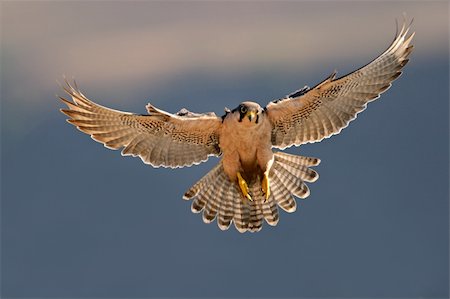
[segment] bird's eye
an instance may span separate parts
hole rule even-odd
[[[241,106],[240,108],[240,112],[243,114],[247,113],[248,110],[246,106]]]

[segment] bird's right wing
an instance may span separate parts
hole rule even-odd
[[[415,33],[408,36],[409,27],[404,24],[389,48],[369,64],[343,77],[336,79],[334,73],[328,78],[311,89],[307,88],[294,92],[284,99],[269,103],[265,109],[272,124],[272,146],[279,148],[284,148],[294,145],[316,142],[338,133],[348,125],[350,121],[356,118],[357,114],[365,109],[368,102],[375,100],[379,95],[390,87],[392,82],[401,74],[401,70],[408,61],[408,57],[412,49],[411,41]]]
[[[220,155],[220,149],[218,144],[220,127],[222,122],[214,113],[204,114],[197,114],[191,113],[186,110],[176,114],[167,113],[149,104],[147,107],[148,115],[138,115],[106,108],[91,101],[84,96],[76,86],[67,85],[64,89],[71,97],[73,101],[69,101],[61,97],[59,98],[70,108],[60,110],[71,118],[67,120],[81,131],[88,134],[95,140],[103,144],[108,148],[117,150],[123,148],[122,155],[139,156],[144,163],[157,167],[161,166],[174,168],[193,165],[207,160],[210,155]]]

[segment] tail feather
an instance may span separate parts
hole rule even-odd
[[[320,164],[321,160],[317,158],[311,157],[300,156],[289,154],[282,152],[278,152],[274,154],[276,162],[277,161],[282,160],[291,162],[295,165],[313,166],[317,166]]]
[[[285,211],[289,213],[295,212],[296,208],[296,202],[289,191],[281,180],[281,178],[276,175],[276,171],[275,170],[274,174],[271,179],[272,181],[271,187],[271,191],[278,205]]]
[[[219,206],[218,198],[217,198],[215,193],[220,184],[220,180],[217,180],[211,184],[209,188],[203,193],[201,195],[205,196],[207,202],[202,215],[203,220],[205,223],[209,223],[213,221],[215,219],[218,212]]]
[[[282,164],[277,164],[274,166],[274,170],[277,174],[285,186],[289,191],[289,192],[302,199],[308,197],[310,193],[309,189],[305,183],[299,178],[295,176],[296,175],[292,173]]]
[[[263,212],[264,218],[268,224],[272,226],[276,226],[279,220],[279,215],[278,210],[277,203],[274,197],[273,193],[271,193],[270,196],[263,205]]]
[[[250,207],[250,216],[249,223],[248,227],[250,232],[256,232],[261,230],[263,222],[263,212],[262,205],[265,199],[261,189],[261,187],[257,180],[251,187],[252,199],[249,203]]]
[[[220,182],[216,189],[215,199],[216,199],[218,207],[217,223],[220,229],[223,230],[229,229],[228,228],[231,223],[231,221],[233,214],[230,215],[228,207],[229,204],[227,200],[227,194],[230,183],[228,178],[224,172],[222,172],[218,179]]]
[[[240,190],[238,190],[238,186],[235,184],[233,184],[234,188],[233,187],[234,211],[234,216],[233,221],[235,226],[238,231],[242,233],[248,230],[248,226],[250,221],[250,212],[248,200],[243,198],[244,197],[240,194]]]
[[[204,194],[207,199],[207,201],[203,215],[203,220],[205,223],[209,223],[213,221],[222,208],[222,206],[224,203],[223,199],[227,188],[230,184],[229,179],[223,171],[218,174],[216,179],[212,182],[203,194]],[[218,218],[218,223],[220,228],[220,222]]]
[[[185,193],[183,197],[186,200],[192,199],[194,197],[203,189],[213,181],[214,181],[219,173],[224,171],[223,170],[222,163],[218,163],[214,168],[203,177],[186,192]]]
[[[278,163],[276,164],[281,164],[286,170],[290,172],[295,176],[307,182],[316,182],[319,177],[318,173],[314,170],[302,165],[297,164],[289,160],[282,157],[274,156],[277,158],[275,158]]]
[[[234,200],[233,185],[227,178],[225,186],[224,185],[223,195],[221,199],[221,204],[219,212],[218,223],[219,228],[222,230],[227,230],[231,224],[234,214],[234,205],[233,207]]]
[[[185,200],[195,197],[192,203],[191,208],[192,213],[199,213],[203,211],[203,220],[208,223],[213,220],[217,212],[218,202],[217,204],[216,200],[220,200],[212,194],[215,192],[214,188],[221,182],[216,176],[221,173],[222,168],[220,164],[215,167],[206,175],[187,191],[183,197]]]
[[[195,213],[203,212],[202,216],[204,223],[209,223],[216,219],[220,230],[227,230],[233,222],[235,227],[241,233],[248,231],[256,232],[261,230],[264,221],[274,227],[279,221],[279,213],[278,206],[285,211],[291,213],[296,210],[297,204],[294,196],[305,199],[310,193],[309,189],[305,182],[315,182],[319,177],[316,171],[308,168],[319,164],[320,160],[316,158],[298,156],[277,152],[269,175],[270,187],[270,195],[267,200],[261,188],[261,178],[257,177],[254,181],[248,183],[252,201],[245,198],[236,182],[231,181],[225,173],[221,162],[188,190],[184,195],[184,199],[193,199],[191,210]]]
[[[201,193],[200,195],[196,197],[193,201],[191,205],[191,211],[194,213],[200,213],[204,208],[206,204],[207,199]]]

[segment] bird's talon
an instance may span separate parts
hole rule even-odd
[[[242,193],[244,197],[251,201],[252,201],[252,199],[249,193],[249,190],[247,182],[245,181],[240,173],[241,172],[237,172],[238,183]]]

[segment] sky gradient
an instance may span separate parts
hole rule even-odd
[[[115,298],[196,297],[235,298],[252,297],[271,298],[354,297],[377,298],[397,297],[448,298],[449,282],[449,47],[449,6],[447,2],[358,2],[352,1],[312,2],[18,2],[1,2],[1,266],[2,298]],[[212,111],[221,116],[225,107],[234,108],[242,101],[252,100],[264,105],[306,85],[313,86],[336,69],[343,75],[365,64],[382,52],[394,38],[396,18],[401,20],[403,12],[414,19],[415,47],[404,73],[385,94],[338,135],[319,143],[288,149],[290,153],[322,158],[317,182],[310,184],[311,194],[292,215],[281,212],[278,227],[264,226],[261,232],[240,234],[233,228],[223,233],[215,224],[202,224],[201,216],[190,213],[190,202],[182,201],[182,194],[220,160],[214,158],[196,167],[173,170],[151,168],[135,158],[123,158],[118,151],[108,150],[66,123],[55,94],[63,95],[55,80],[74,76],[85,95],[107,107],[144,114],[147,102],[173,113],[184,107],[196,112]]]

